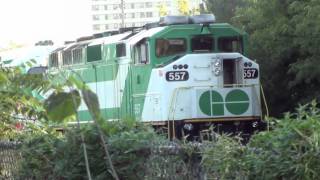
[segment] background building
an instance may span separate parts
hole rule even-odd
[[[137,27],[145,25],[146,23],[159,21],[160,16],[160,9],[164,10],[170,15],[178,15],[179,11],[178,0],[123,0],[123,10],[122,7],[122,0],[92,0],[92,27],[94,32],[98,32],[118,29],[124,25],[124,27]],[[189,5],[190,9],[197,8],[202,0],[188,0]],[[122,23],[122,18],[123,14],[125,16]]]

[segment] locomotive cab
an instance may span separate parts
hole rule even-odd
[[[256,122],[261,120],[259,68],[258,64],[246,57],[245,56],[246,40],[247,34],[235,28],[228,24],[214,24],[214,16],[206,15],[190,18],[187,20],[184,16],[171,18],[167,17],[162,20],[163,29],[152,36],[148,38],[150,63],[152,67],[150,74],[149,83],[143,98],[143,110],[140,111],[141,105],[135,104],[139,100],[133,100],[133,106],[137,120],[148,121],[152,124],[161,124],[164,122],[169,126],[169,130],[174,136],[177,129],[198,133],[210,126],[214,126],[225,132],[244,131],[250,133],[255,130]]]

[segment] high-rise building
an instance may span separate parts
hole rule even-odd
[[[160,7],[164,7],[163,11],[165,11],[170,15],[179,15],[177,0],[91,0],[92,10],[92,27],[94,32],[99,32],[118,29],[121,27],[139,27],[151,22],[155,22],[159,20],[160,16]],[[196,7],[202,0],[189,0],[189,7]]]

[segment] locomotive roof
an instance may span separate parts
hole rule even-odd
[[[131,34],[131,32],[125,32],[125,33],[113,35],[111,36],[99,38],[93,40],[87,45],[90,46],[102,44],[110,44],[118,42],[124,38]]]
[[[173,28],[179,26],[179,27],[184,26],[202,26],[204,25],[212,27],[223,28],[230,28],[234,31],[240,34],[245,34],[242,31],[226,23],[214,23],[216,18],[212,15],[200,15],[191,17],[185,16],[169,16],[162,18],[159,22],[146,24],[144,27],[120,28],[119,31],[113,31],[101,33],[95,36],[91,36],[79,38],[83,40],[72,43],[65,45],[63,49],[66,50],[70,48],[78,48],[82,45],[92,46],[102,44],[112,44],[116,43],[125,42],[131,45],[135,44],[141,40],[145,38],[151,37],[156,34],[167,28]],[[109,36],[101,37],[104,34],[109,34]],[[59,50],[53,51],[55,52]]]

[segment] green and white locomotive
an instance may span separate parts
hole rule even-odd
[[[74,42],[57,49],[50,54],[49,63],[49,71],[53,72],[63,70],[73,72],[79,75],[98,96],[103,116],[109,120],[120,120],[124,118],[132,118],[152,125],[156,127],[166,127],[170,136],[181,136],[182,132],[197,135],[203,130],[213,125],[218,129],[226,131],[233,131],[240,130],[251,133],[261,120],[261,109],[259,71],[259,65],[245,56],[246,52],[247,34],[228,24],[222,23],[215,23],[214,15],[198,15],[196,16],[170,16],[164,17],[157,23],[148,24],[141,28],[125,28],[115,32],[106,32],[85,38],[81,38]],[[92,121],[91,115],[83,102],[78,109],[80,121]]]

